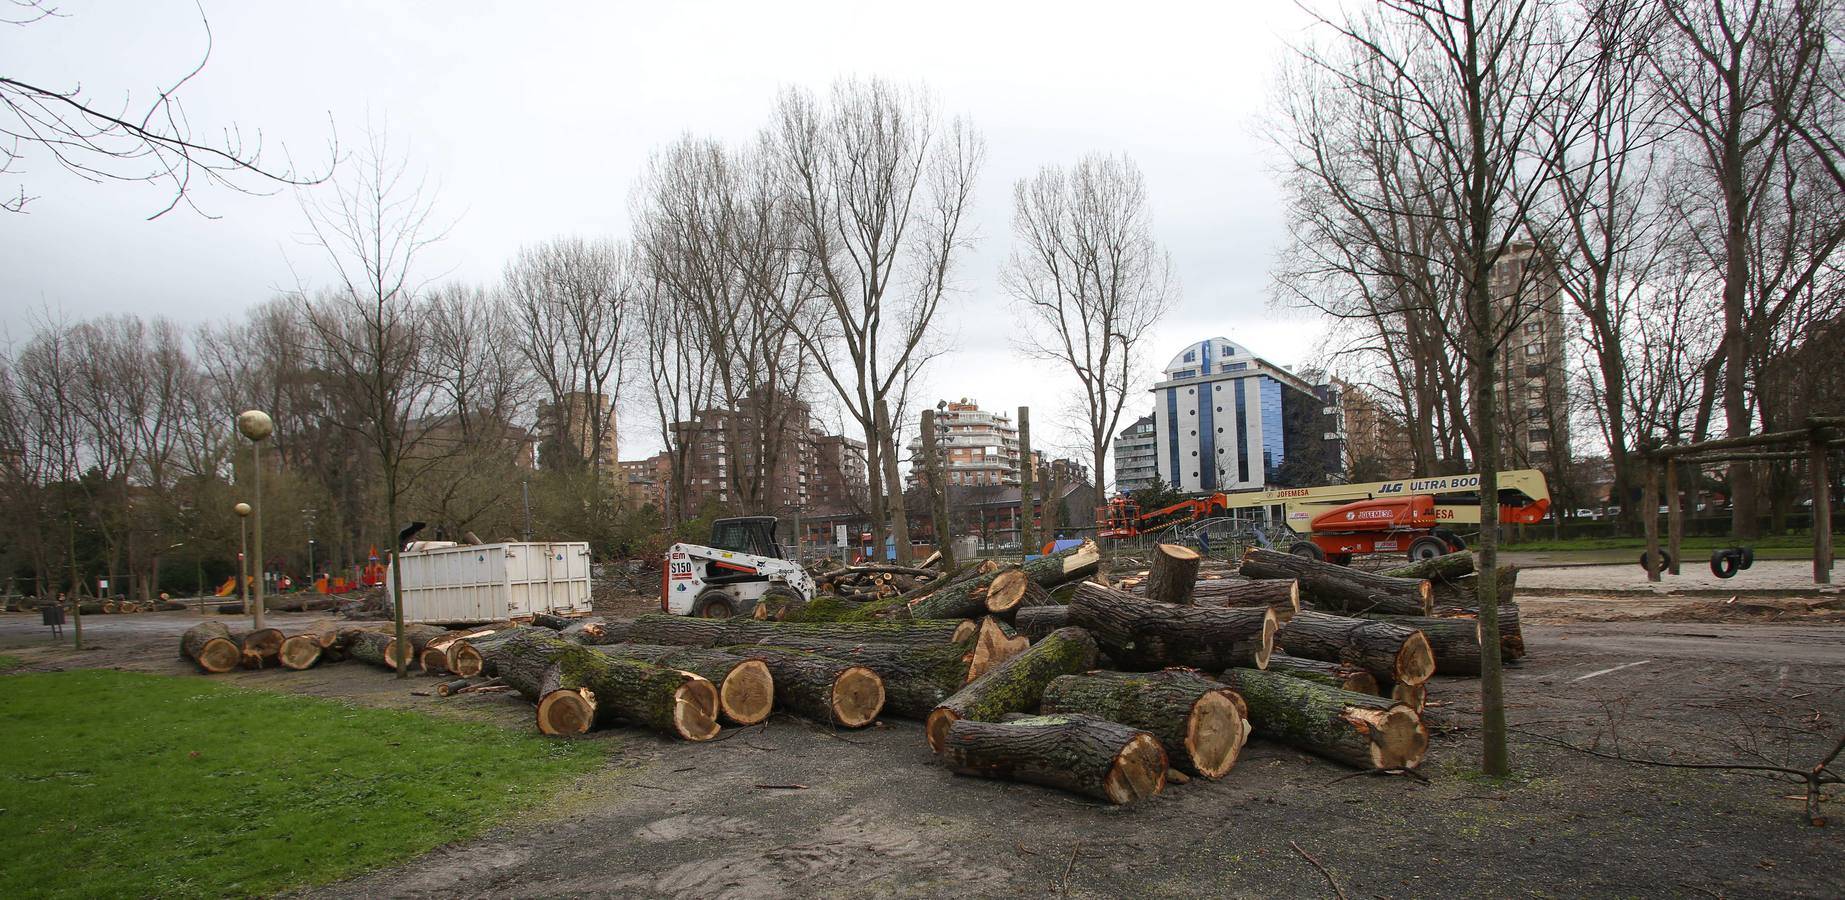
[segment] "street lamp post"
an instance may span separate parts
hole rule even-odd
[[[254,544],[256,581],[254,604],[254,628],[264,629],[265,586],[263,574],[263,532],[260,448],[262,442],[273,433],[273,421],[267,413],[252,409],[239,414],[236,421],[239,432],[252,442],[253,479],[255,507],[255,539]]]
[[[308,541],[308,567],[307,576],[311,587],[316,579],[316,574],[314,566],[314,553],[316,541],[311,538]]]
[[[232,508],[240,519],[240,548],[237,577],[240,591],[239,595],[247,611],[250,602],[249,591],[249,569],[248,560],[249,528],[248,519],[253,509],[249,503],[239,502]]]

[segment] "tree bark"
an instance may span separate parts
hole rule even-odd
[[[1032,641],[1037,641],[1057,630],[1069,625],[1069,607],[1065,605],[1047,605],[1023,608],[1017,611],[1015,622],[1018,631]]]
[[[726,620],[662,614],[647,614],[636,618],[629,627],[628,639],[635,642],[654,644],[712,647],[724,642],[723,637],[726,626]]]
[[[1365,614],[1363,618],[1386,622],[1414,629],[1421,632],[1427,640],[1435,662],[1436,671],[1443,675],[1477,677],[1480,673],[1480,628],[1478,620],[1449,617],[1420,617]]]
[[[595,651],[604,655],[643,662],[662,667],[692,672],[710,681],[717,689],[719,713],[729,722],[742,726],[758,724],[770,716],[775,696],[774,678],[766,662],[747,653],[734,653],[678,646],[631,644],[595,645]]]
[[[423,652],[432,641],[439,640],[454,633],[438,626],[423,624],[409,624],[404,627],[401,632],[404,643],[400,646],[395,639],[392,644],[386,647],[385,651],[393,661],[401,661],[401,668],[419,660]]]
[[[1445,607],[1458,607],[1473,608],[1479,605],[1478,591],[1480,579],[1477,574],[1458,578],[1451,582],[1433,581],[1433,607],[1437,609]],[[1509,565],[1498,566],[1496,572],[1497,597],[1500,604],[1512,602],[1515,596],[1518,567]]]
[[[577,620],[560,631],[562,637],[587,645],[602,645],[619,643],[627,640],[631,623],[624,621],[612,621],[598,617]]]
[[[1178,606],[1154,602],[1092,583],[1080,584],[1069,608],[1070,624],[1088,629],[1098,644],[1121,669],[1147,671],[1183,665],[1212,672],[1239,665],[1263,668],[1273,648],[1279,622],[1270,608],[1213,608]]]
[[[1081,672],[1094,667],[1098,645],[1084,629],[1072,627],[1060,630],[1031,645],[1029,649],[1009,659],[968,684],[946,700],[928,715],[926,730],[931,749],[939,753],[943,750],[949,726],[961,719],[991,721],[1008,712],[1021,712],[1036,708],[1040,702],[1045,685],[1057,676]]]
[[[233,641],[227,627],[220,622],[203,622],[188,629],[182,636],[180,644],[181,657],[193,661],[206,673],[217,674],[229,671],[241,663],[242,651],[237,642]]]
[[[1289,622],[1300,607],[1299,581],[1292,579],[1256,579],[1233,577],[1198,581],[1192,592],[1190,604],[1203,607],[1229,608],[1266,606],[1274,611],[1281,623]],[[1146,585],[1143,581],[1133,592],[1139,594]]]
[[[1246,551],[1240,568],[1241,574],[1253,578],[1290,578],[1299,579],[1303,602],[1315,606],[1345,612],[1363,611],[1418,615],[1427,615],[1431,607],[1432,587],[1426,579],[1406,579],[1377,575],[1305,557],[1252,547]]]
[[[1045,688],[1041,708],[1045,714],[1081,713],[1146,731],[1159,739],[1173,767],[1214,779],[1230,772],[1250,732],[1240,697],[1225,686],[1189,670],[1170,670],[1148,673],[1126,673],[1101,670],[1056,678]]]
[[[1475,561],[1471,552],[1462,551],[1446,554],[1407,565],[1385,570],[1379,574],[1392,577],[1411,579],[1425,579],[1434,582],[1451,582],[1475,572]]]
[[[762,660],[773,674],[776,700],[787,709],[817,722],[847,728],[860,728],[871,724],[885,705],[886,693],[883,679],[868,667],[812,653],[786,648],[750,644],[725,647],[725,653],[747,654]]]
[[[843,642],[869,642],[911,647],[932,647],[965,641],[975,635],[978,624],[969,620],[839,623],[795,623],[732,619],[722,621],[712,645],[759,643],[787,646],[784,642],[792,638],[822,639]],[[652,620],[652,615],[637,619],[630,636],[639,641],[642,620]]]
[[[885,694],[884,714],[924,721],[932,710],[967,684],[971,651],[966,643],[925,647],[909,647],[869,643],[850,644],[811,640],[791,641],[795,648],[865,667],[883,679]],[[746,653],[749,645],[738,645],[734,650],[739,653]]]
[[[946,585],[910,603],[909,612],[914,619],[948,619],[974,617],[987,613],[986,598],[991,584],[1002,573],[997,572]],[[1085,541],[1079,546],[1025,562],[1020,567],[1032,581],[1047,589],[1082,578],[1096,571],[1101,557],[1099,547],[1092,541]]]
[[[1434,674],[1436,665],[1428,640],[1421,632],[1393,623],[1304,611],[1275,635],[1276,645],[1291,655],[1330,662],[1343,662],[1358,666],[1372,673],[1380,682],[1420,684]]]
[[[967,677],[970,682],[1029,648],[1031,640],[997,618],[990,616],[982,620],[974,640]]]
[[[1515,660],[1523,658],[1527,653],[1520,625],[1520,610],[1516,603],[1503,603],[1498,608],[1501,652],[1505,660]],[[1477,607],[1458,608],[1441,607],[1436,610],[1438,616],[1446,618],[1477,620],[1480,612]]]
[[[1304,679],[1343,690],[1380,696],[1386,695],[1375,676],[1363,668],[1347,663],[1308,659],[1277,652],[1270,656],[1266,670]]]
[[[1428,731],[1418,715],[1407,705],[1372,695],[1340,690],[1290,675],[1247,669],[1234,669],[1224,673],[1224,681],[1244,698],[1255,733],[1336,761],[1364,769],[1413,769],[1421,763],[1428,747]]]
[[[961,720],[952,722],[944,731],[940,753],[945,764],[956,773],[1028,782],[1070,791],[1121,805],[1156,795],[1165,788],[1168,759],[1157,738],[1145,731],[1083,715],[1066,713],[1017,719],[1002,723]]]
[[[604,655],[577,643],[558,640],[561,648],[539,681],[536,720],[541,733],[557,735],[578,734],[623,720],[689,741],[707,741],[719,734],[717,690],[708,680],[692,673]]]
[[[483,657],[483,673],[500,679],[529,701],[536,703],[541,699],[546,675],[553,662],[570,649],[587,649],[576,643],[567,641],[547,629],[532,627],[521,627],[499,632],[475,646]]]
[[[242,657],[241,663],[245,668],[259,669],[270,663],[274,662],[286,638],[280,630],[275,628],[259,628],[246,633],[232,635],[239,645]]]
[[[1192,603],[1193,592],[1202,558],[1201,554],[1190,547],[1172,544],[1158,544],[1154,549],[1150,570],[1145,581],[1145,596],[1157,602],[1185,605]]]

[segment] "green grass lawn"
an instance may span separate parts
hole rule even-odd
[[[594,744],[551,740],[494,726],[443,721],[415,713],[348,706],[336,702],[227,687],[199,678],[91,670],[12,676],[0,683],[0,897],[189,896],[257,895],[337,879],[477,834],[516,809],[541,803],[568,779],[599,765],[603,751]]]
[[[0,654],[0,672],[5,672],[23,665],[23,660],[17,657],[3,654]]]

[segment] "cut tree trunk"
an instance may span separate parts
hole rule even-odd
[[[393,643],[392,635],[386,632],[374,631],[362,631],[355,635],[346,647],[346,653],[350,658],[385,668],[396,669],[395,664],[386,655],[387,650]]]
[[[283,668],[299,671],[310,668],[318,662],[323,652],[318,634],[305,633],[287,637],[282,643],[278,651],[276,659]]]
[[[282,631],[275,628],[264,628],[233,636],[240,646],[242,659],[241,663],[245,668],[260,669],[265,665],[274,662],[286,638]]]
[[[712,619],[662,614],[647,614],[636,618],[629,627],[628,637],[631,641],[650,644],[713,647],[721,643],[727,621],[722,619]]]
[[[958,720],[945,729],[940,750],[945,764],[956,773],[1039,784],[1098,798],[1114,804],[1126,804],[1158,794],[1166,786],[1167,755],[1156,736],[1127,726],[1079,714],[1066,713],[1015,719],[1004,723]]]
[[[536,702],[540,699],[545,676],[552,663],[563,653],[572,648],[584,648],[580,644],[562,639],[556,632],[534,626],[522,626],[501,631],[475,645],[483,658],[483,673],[500,679],[529,701]]]
[[[1293,656],[1283,653],[1279,649],[1270,656],[1265,671],[1275,672],[1309,680],[1343,690],[1380,696],[1386,695],[1376,677],[1365,669],[1348,663],[1324,661]]]
[[[997,572],[946,585],[909,603],[910,617],[921,619],[953,619],[983,615],[986,611],[986,596],[991,584],[1001,573]],[[1024,562],[1020,568],[1033,582],[1048,589],[1086,576],[1096,571],[1101,559],[1100,550],[1094,542],[1085,540],[1081,545]]]
[[[533,615],[531,622],[532,626],[545,628],[555,631],[560,631],[578,620],[548,613],[538,613]]]
[[[422,624],[411,624],[404,626],[404,638],[408,646],[407,650],[400,650],[395,644],[388,646],[385,651],[390,659],[397,660],[401,654],[406,664],[414,664],[432,641],[440,640],[454,633],[438,626]]]
[[[1438,609],[1451,607],[1472,608],[1478,605],[1477,587],[1480,575],[1474,574],[1446,582],[1440,581],[1434,582],[1434,607]],[[1515,595],[1518,567],[1506,565],[1497,567],[1498,587],[1497,601],[1501,605],[1514,601]]]
[[[1387,694],[1388,698],[1407,705],[1420,715],[1425,708],[1427,697],[1427,684],[1409,684],[1399,683],[1391,686]]]
[[[1443,675],[1460,676],[1479,676],[1481,672],[1481,629],[1477,619],[1433,617],[1366,615],[1362,618],[1374,619],[1418,630],[1426,637],[1434,657],[1436,671]]]
[[[924,721],[933,709],[966,685],[971,653],[966,643],[928,648],[919,648],[874,644],[841,645],[807,640],[794,648],[863,666],[883,678],[885,693],[884,714]],[[747,653],[748,645],[739,645],[733,648],[737,653]]]
[[[1372,673],[1382,683],[1422,683],[1435,673],[1436,665],[1428,640],[1420,631],[1392,623],[1304,610],[1276,634],[1275,643],[1290,655],[1330,662],[1351,663]]]
[[[825,656],[793,649],[758,645],[739,645],[725,648],[725,652],[751,655],[764,661],[773,674],[776,700],[789,710],[818,722],[848,728],[860,728],[872,723],[884,706],[886,694],[883,679],[871,668]]]
[[[1240,668],[1227,671],[1223,680],[1244,698],[1256,734],[1286,743],[1323,757],[1364,769],[1413,769],[1421,763],[1428,747],[1428,733],[1418,714],[1402,703],[1368,694],[1340,690],[1289,675]]]
[[[784,646],[789,636],[821,640],[858,641],[916,647],[932,647],[963,641],[976,634],[980,623],[970,620],[834,623],[806,623],[759,621],[748,619],[721,620],[723,627],[717,631],[717,645],[763,643]],[[630,633],[632,640],[640,641],[643,620],[653,620],[653,615],[636,619],[636,626]]]
[[[1197,584],[1192,593],[1191,604],[1199,606],[1229,608],[1267,606],[1275,611],[1278,621],[1286,623],[1300,610],[1300,591],[1298,579],[1253,579],[1237,577],[1202,581]]]
[[[1145,596],[1157,602],[1176,604],[1190,604],[1203,554],[1187,546],[1161,543],[1155,546],[1150,570],[1145,581]]]
[[[242,656],[241,648],[231,637],[228,628],[220,622],[204,622],[189,628],[182,636],[180,646],[182,658],[192,660],[206,673],[217,674],[229,671],[240,663]]]
[[[1210,608],[1159,603],[1091,583],[1080,585],[1069,607],[1070,624],[1087,628],[1112,661],[1121,669],[1143,671],[1182,666],[1216,672],[1234,666],[1264,667],[1273,647],[1278,624],[1274,611],[1265,607],[1239,608]]]
[[[594,646],[619,643],[627,640],[630,623],[625,621],[610,621],[599,617],[577,620],[559,632],[562,637],[582,644]]]
[[[1041,708],[1044,713],[1081,713],[1146,731],[1160,740],[1173,767],[1214,779],[1227,773],[1234,765],[1250,732],[1240,697],[1224,685],[1189,670],[1172,669],[1148,673],[1097,671],[1055,678],[1045,689]]]
[[[738,654],[706,649],[664,645],[612,644],[594,646],[597,653],[695,673],[709,680],[717,689],[720,715],[735,725],[753,725],[761,722],[770,716],[775,696],[774,679],[768,666],[763,660],[746,653]]]
[[[1069,625],[1067,605],[1042,605],[1022,608],[1017,611],[1015,625],[1019,632],[1034,642],[1059,629]]]
[[[1527,655],[1520,625],[1520,610],[1516,603],[1499,603],[1498,608],[1498,618],[1502,656],[1507,661],[1517,660]],[[1444,607],[1437,610],[1437,615],[1442,618],[1473,619],[1478,620],[1478,608],[1454,608]]]
[[[479,674],[481,667],[480,654],[467,642],[491,636],[496,630],[490,628],[471,631],[452,631],[428,642],[418,658],[421,670],[428,674],[440,674],[451,673],[469,677]],[[458,672],[457,664],[468,670]]]
[[[1436,582],[1452,582],[1475,572],[1475,560],[1472,552],[1463,551],[1447,554],[1400,567],[1385,570],[1379,574],[1393,577],[1415,579],[1426,579]]]
[[[438,684],[434,691],[437,697],[445,697],[450,696],[467,687],[472,683],[469,679],[463,678],[449,681]]]
[[[1097,654],[1096,641],[1082,628],[1069,627],[1055,632],[971,682],[947,699],[929,714],[926,725],[927,737],[932,750],[941,753],[949,726],[961,719],[992,721],[1006,713],[1032,710],[1039,706],[1045,686],[1055,677],[1086,671],[1094,666]]]
[[[693,673],[605,655],[583,645],[558,639],[564,649],[558,651],[539,684],[536,719],[540,732],[553,735],[579,734],[623,720],[690,741],[707,741],[719,733],[717,691],[709,681]]]
[[[1026,573],[1019,569],[1010,569],[995,575],[987,590],[985,598],[985,610],[997,614],[1005,614],[1013,612],[1024,600],[1029,586],[1034,584]]]
[[[966,681],[971,682],[1005,661],[1025,651],[1031,645],[1031,640],[997,618],[991,616],[982,620],[974,641]]]
[[[1252,547],[1245,552],[1239,572],[1248,578],[1299,579],[1302,602],[1316,607],[1345,612],[1384,612],[1426,616],[1431,609],[1432,589],[1428,580],[1387,577],[1292,554]]]

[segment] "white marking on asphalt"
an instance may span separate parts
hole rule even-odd
[[[1615,672],[1636,666],[1642,665],[1652,662],[1648,659],[1629,663],[1589,673],[1579,677],[1572,679],[1572,683],[1581,681]]]

